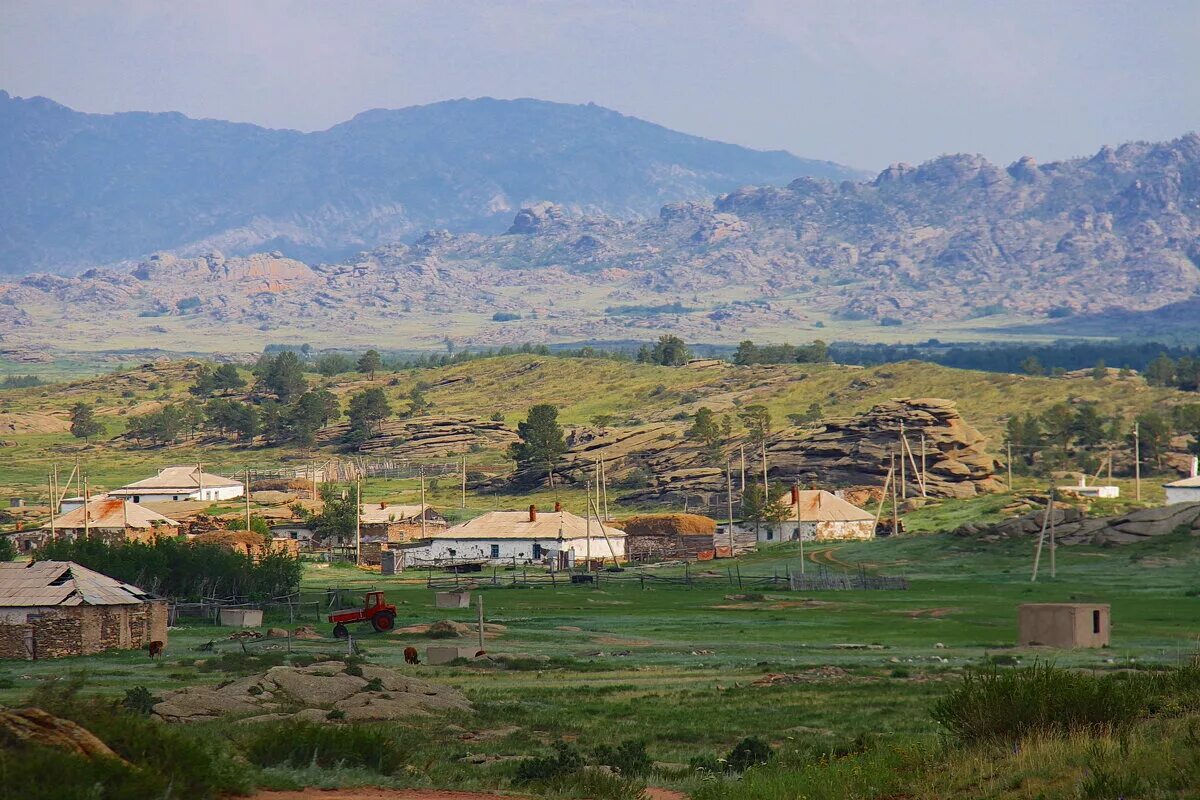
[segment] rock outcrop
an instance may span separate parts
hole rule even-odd
[[[231,715],[243,717],[245,721],[269,721],[292,718],[316,722],[398,720],[440,712],[470,712],[473,708],[464,695],[456,689],[414,678],[384,667],[366,665],[354,670],[338,660],[301,667],[279,666],[259,675],[245,677],[217,687],[194,686],[166,693],[153,710],[154,716],[169,722],[205,721]]]
[[[85,728],[72,721],[57,717],[39,708],[31,707],[13,710],[0,708],[0,746],[10,746],[20,743],[26,743],[61,749],[90,759],[100,757],[120,759],[118,755],[101,740]]]
[[[391,419],[381,422],[375,435],[359,446],[360,452],[410,458],[439,457],[454,453],[467,453],[472,447],[503,450],[511,443],[518,440],[517,433],[500,421],[483,420],[464,416],[427,416],[408,419]],[[322,443],[334,443],[346,435],[348,425],[333,425],[324,430],[320,436]]]
[[[1156,537],[1185,531],[1193,536],[1200,536],[1200,503],[1189,503],[1142,509],[1114,517],[1089,517],[1079,509],[1059,504],[1052,510],[1056,541],[1064,545],[1083,544],[1103,545],[1135,543]],[[1044,507],[990,526],[964,525],[955,531],[956,535],[978,538],[988,541],[1033,537],[1040,534],[1045,514]]]

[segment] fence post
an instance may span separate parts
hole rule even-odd
[[[735,564],[735,568],[737,572],[737,576],[738,588],[742,588],[743,584],[742,581],[742,577],[740,573],[740,565]]]
[[[691,586],[690,566],[690,562],[685,562],[685,581],[686,585]]]
[[[639,574],[640,583],[640,587],[644,592],[645,588],[645,575],[643,574]]]

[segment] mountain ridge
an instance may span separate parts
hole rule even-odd
[[[140,258],[162,249],[193,256],[216,248],[234,255],[278,249],[307,260],[343,258],[376,245],[409,239],[431,228],[499,232],[520,206],[547,198],[579,212],[633,216],[654,213],[664,201],[704,197],[744,184],[779,182],[807,173],[854,178],[862,173],[828,162],[802,159],[783,151],[758,151],[685,134],[595,105],[571,105],[538,100],[461,99],[399,109],[371,109],[319,132],[264,128],[250,123],[191,118],[177,112],[84,113],[46,98],[23,99],[0,91],[0,180],[10,190],[0,203],[0,273],[70,270]]]

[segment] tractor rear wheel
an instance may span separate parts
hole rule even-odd
[[[386,632],[394,629],[395,614],[386,611],[382,611],[377,613],[372,617],[371,622],[373,627],[376,632]]]
[[[337,623],[333,630],[333,636],[338,639],[345,639],[349,637],[349,632],[346,626],[341,623]]]

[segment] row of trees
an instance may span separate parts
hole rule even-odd
[[[259,600],[290,594],[298,589],[302,571],[300,560],[281,554],[267,554],[257,561],[220,545],[190,543],[178,538],[160,538],[155,543],[125,542],[110,544],[98,539],[80,539],[51,541],[36,554],[37,559],[72,561],[109,576],[176,600],[198,600],[204,597],[237,597]]]
[[[1077,466],[1089,470],[1095,469],[1108,450],[1114,448],[1132,448],[1135,440],[1134,430],[1136,425],[1138,445],[1143,463],[1160,468],[1174,435],[1188,435],[1192,437],[1189,447],[1193,453],[1200,454],[1200,404],[1186,404],[1174,407],[1168,415],[1152,410],[1139,415],[1132,425],[1119,418],[1103,416],[1094,404],[1086,403],[1075,406],[1060,402],[1040,414],[1015,415],[1007,421],[1003,443],[1013,448],[1013,470],[1021,472],[1059,468],[1073,461]]]
[[[830,361],[828,344],[818,339],[806,345],[778,344],[756,345],[752,340],[744,340],[738,346],[733,356],[734,363],[740,365],[796,363],[824,363]]]

